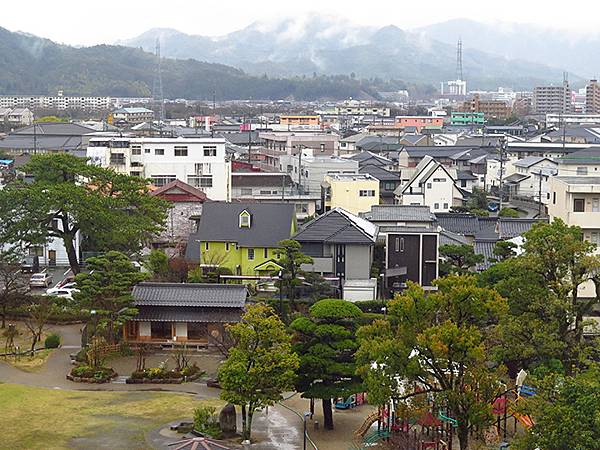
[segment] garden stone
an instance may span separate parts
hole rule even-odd
[[[237,430],[236,427],[236,423],[237,423],[235,406],[229,402],[228,404],[224,406],[219,415],[219,425],[222,433],[224,437],[230,437],[235,435]]]

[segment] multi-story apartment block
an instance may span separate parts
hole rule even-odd
[[[485,100],[481,99],[479,94],[475,94],[472,99],[463,103],[461,110],[464,112],[476,112],[483,113],[487,119],[500,119],[500,120],[508,118],[511,114],[512,110],[506,101],[500,100]]]
[[[364,174],[337,174],[327,175],[323,182],[325,210],[337,208],[341,208],[353,214],[357,214],[370,211],[372,206],[379,204],[379,180],[366,173]]]
[[[121,123],[125,124],[132,125],[138,124],[146,122],[152,122],[154,119],[154,112],[149,109],[141,107],[126,107],[124,108],[120,108],[112,112],[109,118],[109,123],[113,123],[117,124]]]
[[[95,110],[110,109],[115,101],[109,97],[96,97],[74,96],[64,96],[60,93],[55,96],[33,95],[6,95],[0,96],[0,107],[7,108],[53,109],[63,110],[68,109],[84,109]]]
[[[585,110],[586,114],[600,114],[600,85],[596,79],[591,79],[587,85],[585,91]]]
[[[320,115],[281,115],[280,118],[280,125],[291,125],[314,126],[320,126]]]
[[[226,156],[225,140],[221,138],[148,138],[98,137],[91,139],[87,150],[87,156],[93,163],[106,167],[110,167],[118,172],[150,179],[155,186],[159,187],[176,180],[180,180],[202,191],[212,200],[230,201],[231,197],[231,163]]]
[[[571,92],[568,81],[565,80],[562,85],[556,86],[538,86],[534,88],[533,95],[532,109],[535,114],[547,114],[551,113],[560,114],[566,114],[571,112],[572,106]]]

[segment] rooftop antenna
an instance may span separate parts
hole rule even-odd
[[[456,74],[457,80],[463,80],[463,76],[462,55],[462,39],[459,37],[457,45],[457,49],[456,70]]]
[[[156,69],[153,86],[153,101],[155,108],[155,116],[159,122],[160,135],[162,136],[162,124],[165,119],[164,97],[163,92],[160,47],[160,39],[156,38],[156,45],[155,53],[156,59]]]

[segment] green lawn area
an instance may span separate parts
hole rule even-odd
[[[143,435],[148,431],[170,421],[192,417],[194,408],[202,404],[209,404],[219,407],[224,403],[217,399],[205,401],[194,400],[190,395],[173,393],[64,391],[9,384],[0,384],[0,429],[5,430],[0,444],[0,448],[21,449],[107,448],[120,449],[147,449]]]

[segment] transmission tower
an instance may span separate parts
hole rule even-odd
[[[162,80],[161,61],[160,46],[160,40],[158,37],[156,40],[156,48],[155,52],[156,60],[156,65],[154,81],[152,94],[154,107],[155,117],[159,122],[159,126],[162,127],[162,123],[165,119],[165,113],[163,89]]]
[[[457,49],[456,70],[456,74],[457,80],[463,80],[463,76],[462,55],[462,40],[460,37],[457,44]]]

